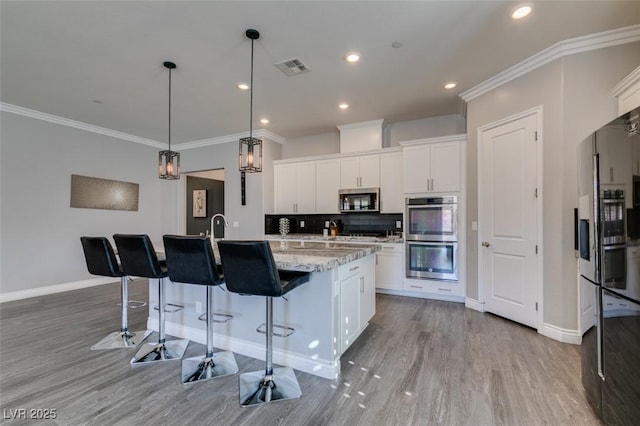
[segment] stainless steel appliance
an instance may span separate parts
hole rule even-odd
[[[605,424],[638,424],[640,418],[640,301],[635,290],[629,291],[628,284],[638,282],[638,276],[628,276],[626,261],[626,246],[637,243],[630,240],[628,230],[639,225],[626,223],[625,218],[635,222],[638,216],[626,210],[636,206],[625,206],[625,193],[634,190],[631,163],[633,136],[629,120],[637,111],[618,118],[597,131],[578,146],[578,186],[579,190],[578,227],[579,266],[581,293],[580,309],[584,333],[582,343],[582,382],[589,402]],[[612,176],[616,176],[616,183],[611,182]],[[638,275],[638,271],[632,269],[631,273]],[[592,311],[592,315],[581,314]]]
[[[406,198],[405,230],[406,250],[406,277],[413,278],[454,281],[458,281],[457,264],[458,247],[457,240],[457,211],[458,205],[456,196],[446,196],[442,197]]]
[[[417,278],[441,280],[452,281],[458,281],[457,266],[457,242],[448,242],[406,241],[406,276],[409,278]]]
[[[405,240],[424,241],[444,241],[457,242],[457,211],[458,205],[456,196],[447,196],[443,197],[417,198],[406,198],[406,212],[405,221],[406,225]]]
[[[339,190],[339,196],[338,205],[340,213],[369,212],[379,212],[379,188],[359,188],[357,189],[343,189]]]

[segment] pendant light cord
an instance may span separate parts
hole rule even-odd
[[[252,138],[252,125],[253,119],[252,121],[253,99],[253,82],[254,60],[254,39],[251,39],[251,63],[250,86],[250,132],[249,137]]]
[[[173,69],[169,68],[169,98],[168,119],[168,140],[169,152],[171,152],[171,100],[171,76],[172,70]]]

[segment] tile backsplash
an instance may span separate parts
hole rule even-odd
[[[383,235],[389,232],[402,232],[403,218],[403,214],[353,213],[348,214],[341,214],[327,215],[319,214],[297,215],[265,215],[265,232],[268,234],[279,234],[279,219],[285,217],[289,219],[290,223],[290,233],[299,233],[322,234],[326,222],[335,221],[338,225],[340,234],[379,234]],[[398,221],[402,227],[399,228],[395,227]]]

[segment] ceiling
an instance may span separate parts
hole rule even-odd
[[[460,94],[559,41],[640,23],[640,1],[553,1],[533,2],[533,12],[526,18],[515,22],[509,15],[518,3],[499,1],[286,1],[231,2],[209,1],[0,1],[0,101],[6,103],[158,141],[167,142],[168,72],[161,64],[168,59],[178,64],[172,75],[172,143],[183,143],[249,131],[249,92],[236,89],[236,82],[249,81],[251,44],[243,32],[250,27],[260,31],[261,37],[255,42],[254,129],[265,128],[287,139],[337,130],[335,126],[384,118],[389,123],[457,113]],[[312,70],[289,78],[272,64],[296,57]],[[359,51],[362,60],[353,65],[343,59],[348,51]],[[459,83],[454,90],[444,90],[443,84],[451,79]],[[338,103],[347,102],[351,108],[339,111]],[[271,122],[264,126],[257,120],[267,116]]]

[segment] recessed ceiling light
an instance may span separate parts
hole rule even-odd
[[[238,82],[237,85],[238,89],[243,90],[248,90],[249,88],[249,84],[244,82]]]
[[[398,41],[393,41],[392,43],[392,47],[394,48],[398,48],[402,47],[402,43]]]
[[[360,56],[358,53],[354,52],[349,52],[345,57],[346,61],[352,63],[358,62],[360,58]]]
[[[453,81],[451,81],[446,83],[445,82],[444,88],[447,89],[452,89],[456,87],[457,85],[457,83]]]
[[[349,105],[346,103],[341,103],[337,106],[341,109],[344,110],[349,108]]]
[[[102,100],[98,99],[93,99],[92,102],[97,104],[101,104],[102,102]]]
[[[528,5],[524,5],[519,7],[514,10],[511,16],[514,19],[521,19],[529,15],[532,10],[532,7]]]
[[[259,121],[263,124],[268,124],[269,122],[270,121],[266,118],[263,118]]]

